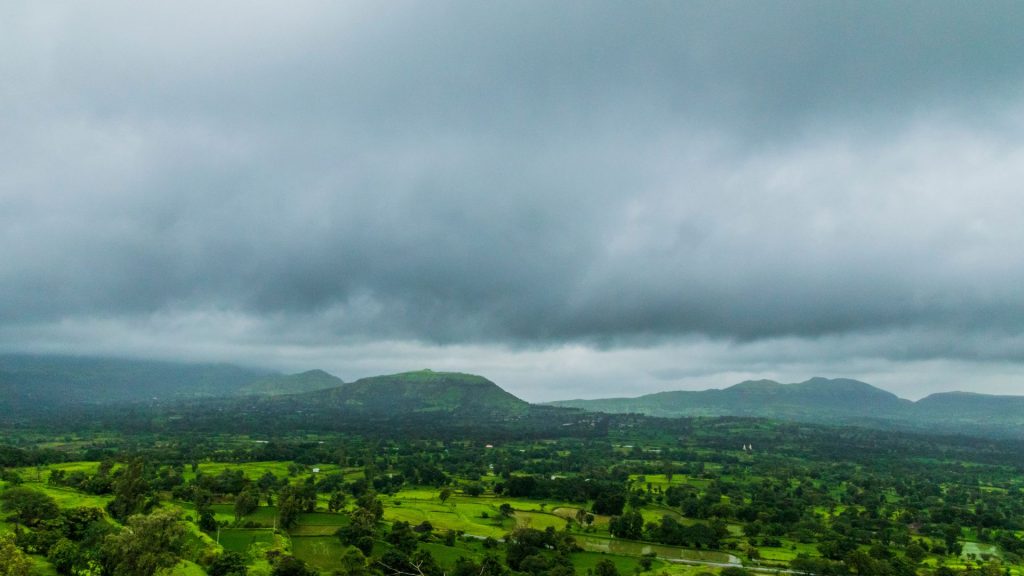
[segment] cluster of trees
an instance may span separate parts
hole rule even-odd
[[[86,507],[60,508],[48,494],[30,488],[16,487],[5,490],[0,496],[3,510],[17,523],[13,539],[0,544],[11,563],[18,564],[17,555],[11,548],[12,544],[22,551],[46,556],[60,574],[94,574],[99,573],[128,576],[155,574],[159,569],[172,566],[179,561],[185,545],[187,530],[176,509],[158,509],[149,514],[134,514],[124,518],[122,528],[115,525],[101,509]]]
[[[597,514],[608,515],[621,514],[626,502],[626,491],[621,482],[604,481],[580,477],[546,477],[530,475],[513,475],[495,486],[495,492],[516,498],[549,499],[580,503],[593,501],[592,511]]]
[[[668,545],[707,549],[719,548],[722,542],[729,534],[726,523],[718,519],[709,523],[697,522],[688,525],[680,522],[672,516],[664,515],[659,523],[645,522],[641,513],[635,510],[630,510],[620,516],[610,518],[609,530],[612,535],[621,538],[651,541]]]
[[[542,531],[529,528],[519,528],[510,533],[506,539],[506,562],[512,570],[538,576],[574,576],[575,572],[569,554],[579,549],[572,535],[549,528]],[[554,553],[545,553],[547,550]]]

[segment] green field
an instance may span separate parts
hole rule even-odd
[[[575,570],[580,574],[584,574],[589,570],[594,570],[600,561],[606,559],[612,561],[620,574],[631,574],[640,572],[640,560],[636,557],[598,552],[580,552],[572,554],[571,559]],[[659,572],[667,563],[660,560],[654,560],[652,564],[652,571]]]
[[[415,488],[400,491],[393,496],[382,499],[385,505],[385,519],[389,521],[406,521],[414,525],[428,520],[436,529],[457,531],[476,536],[490,536],[498,539],[516,527],[528,527],[542,530],[550,526],[560,531],[567,525],[567,514],[574,515],[577,508],[564,502],[507,498],[485,495],[474,497],[456,494],[443,503],[439,499],[439,489]],[[498,508],[507,502],[515,511],[514,518],[502,518]]]
[[[294,556],[304,561],[313,568],[323,572],[330,572],[340,568],[339,560],[344,552],[346,547],[335,537],[317,536],[292,537],[292,552]]]
[[[43,557],[38,555],[31,555],[31,559],[33,563],[33,576],[58,576],[58,573],[54,566]]]
[[[710,481],[700,478],[693,478],[685,474],[674,474],[670,483],[666,475],[662,474],[652,474],[640,475],[634,474],[629,477],[636,487],[645,489],[647,484],[651,484],[651,488],[658,488],[664,490],[671,486],[680,486],[687,485],[692,486],[700,490],[706,489]]]
[[[811,557],[820,557],[816,545],[798,542],[782,539],[783,546],[779,547],[758,547],[758,551],[762,560],[772,563],[787,563],[791,561],[801,554]]]
[[[226,528],[220,530],[219,539],[219,544],[227,550],[243,554],[247,553],[251,545],[259,543],[273,544],[274,540],[274,535],[272,530],[268,529],[246,529]]]
[[[384,519],[391,522],[404,521],[416,526],[424,521],[429,521],[436,530],[454,530],[477,536],[489,536],[500,539],[515,526],[512,520],[502,519],[496,508],[466,505],[453,507],[439,502],[415,502],[403,501],[401,506],[385,506]],[[488,512],[488,518],[482,518],[481,512]]]
[[[962,558],[968,558],[972,555],[976,558],[982,558],[985,556],[989,556],[997,558],[1002,558],[998,546],[969,541],[963,543]]]
[[[60,507],[64,508],[85,507],[90,507],[103,509],[112,498],[109,496],[99,496],[86,494],[69,488],[49,486],[43,483],[31,482],[25,482],[24,486],[44,492],[55,499]]]
[[[479,561],[483,556],[479,543],[457,542],[455,546],[448,546],[437,543],[431,543],[421,544],[420,547],[430,552],[433,557],[442,568],[449,569],[453,567],[457,559],[461,557],[469,558],[475,561]]]
[[[207,475],[217,475],[226,470],[242,470],[245,476],[252,480],[256,480],[268,472],[279,478],[290,478],[289,467],[294,463],[286,461],[265,461],[263,462],[248,462],[244,463],[226,462],[199,462],[198,472]],[[312,473],[312,468],[316,467],[320,469],[319,474],[328,474],[343,471],[350,474],[350,469],[342,469],[334,464],[318,464],[314,465],[301,465],[302,470],[297,476],[306,476]],[[186,466],[183,476],[185,480],[195,479],[196,474],[190,467]],[[362,473],[358,472],[360,478]]]
[[[553,527],[557,530],[561,530],[566,526],[567,522],[565,519],[552,513],[517,511],[515,517],[517,527],[527,527],[540,530],[543,530],[549,527]]]
[[[668,560],[681,560],[730,564],[740,564],[739,558],[723,552],[688,549],[651,543],[599,537],[588,535],[576,535],[577,544],[586,551],[608,553],[613,555],[634,556],[640,556],[646,554],[653,554],[660,558]]]
[[[250,514],[242,518],[242,524],[251,523],[257,524],[263,527],[274,527],[278,513],[276,506],[261,506]]]
[[[339,528],[349,523],[349,517],[338,514],[316,512],[318,513],[306,513],[299,516],[298,524],[288,531],[291,536],[334,536]]]

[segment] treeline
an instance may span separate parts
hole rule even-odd
[[[594,480],[589,478],[572,477],[564,478],[555,477],[549,478],[534,476],[512,476],[495,486],[495,492],[517,498],[548,499],[578,503],[593,501],[592,511],[596,514],[609,515],[621,514],[626,501],[626,491],[621,483]]]

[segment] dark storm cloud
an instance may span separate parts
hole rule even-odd
[[[232,318],[225,324],[197,322],[204,330],[297,346],[323,342],[415,341],[447,345],[648,347],[690,336],[743,343],[773,342],[768,356],[787,352],[778,342],[797,337],[797,356],[823,353],[814,343],[824,336],[875,341],[867,355],[905,362],[925,358],[1020,359],[1024,317],[1023,200],[1017,190],[1024,174],[1024,12],[1021,3],[682,3],[301,3],[287,10],[250,3],[148,6],[129,2],[84,6],[6,5],[0,18],[0,104],[0,312],[10,333],[75,336],[78,325],[105,327],[112,334],[136,333],[149,323],[193,325],[187,318]],[[878,334],[927,334],[910,345],[876,343]],[[660,378],[690,373],[668,365]]]

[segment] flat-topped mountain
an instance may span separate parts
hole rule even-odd
[[[915,412],[921,415],[926,415],[936,422],[951,424],[961,424],[977,422],[983,422],[992,427],[1020,427],[1024,417],[1024,396],[990,395],[966,392],[948,392],[929,395],[914,404]]]
[[[289,400],[324,408],[337,409],[341,411],[372,414],[423,413],[471,414],[475,416],[486,414],[517,414],[525,412],[529,404],[504,390],[486,378],[469,374],[422,370],[411,372],[366,378],[326,390],[291,396]]]

